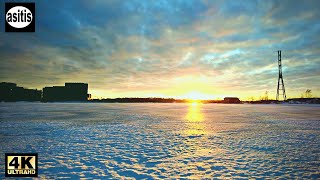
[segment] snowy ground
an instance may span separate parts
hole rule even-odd
[[[79,178],[83,177],[90,178],[132,178],[140,179],[165,178],[209,178],[261,178],[265,177],[291,179],[295,177],[313,179],[320,178],[320,105],[257,105],[241,104],[237,105],[205,104],[110,104],[88,103],[79,104],[75,103],[0,103],[0,178],[4,178],[4,153],[23,152],[37,152],[39,156],[39,177],[54,178],[60,178],[64,177]]]

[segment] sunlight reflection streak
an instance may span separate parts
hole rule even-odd
[[[203,123],[204,119],[203,113],[201,111],[201,103],[194,102],[189,104],[188,112],[185,117],[186,121],[187,119],[186,125],[187,123],[187,128],[185,132],[188,135],[197,135],[206,134],[205,127]]]

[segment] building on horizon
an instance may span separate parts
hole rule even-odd
[[[42,101],[46,102],[61,101],[87,101],[88,99],[88,84],[86,83],[65,83],[65,86],[57,86],[47,87],[43,88],[43,92]]]
[[[10,102],[21,101],[40,101],[42,93],[41,90],[33,89],[28,89],[21,87],[17,86],[17,84],[13,83],[5,82],[1,82],[0,85],[0,101]]]
[[[242,102],[238,99],[240,98],[234,97],[225,97],[223,101],[223,103],[236,103],[237,104]]]

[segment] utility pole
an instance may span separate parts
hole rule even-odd
[[[283,101],[287,100],[286,99],[285,87],[284,84],[282,72],[281,56],[281,50],[276,51],[278,52],[278,62],[279,74],[278,78],[277,93],[276,100],[279,100],[279,96],[281,96],[282,95],[283,97]]]

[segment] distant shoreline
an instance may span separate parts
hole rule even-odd
[[[12,102],[25,102],[46,103],[192,103],[197,102],[195,103],[212,104],[285,104],[320,104],[320,98],[297,98],[289,99],[285,101],[269,100],[245,101],[241,101],[236,103],[229,102],[225,102],[225,100],[192,100],[184,99],[162,98],[116,98],[114,99],[95,99],[84,101],[45,101],[47,102],[41,101],[1,101],[1,103]]]

